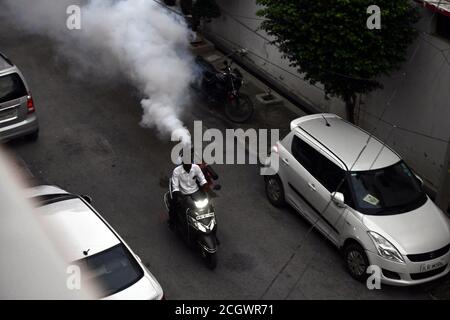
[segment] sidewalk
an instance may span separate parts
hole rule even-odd
[[[255,111],[253,117],[247,123],[241,124],[237,124],[227,120],[227,126],[230,128],[241,128],[245,130],[252,128],[255,129],[280,129],[280,136],[287,134],[290,130],[290,121],[307,114],[294,105],[271,88],[270,88],[255,77],[236,64],[233,64],[233,68],[237,68],[242,74],[244,78],[244,84],[242,88],[242,92],[250,96],[255,106]],[[226,58],[224,54],[216,49],[209,41],[205,40],[203,44],[191,47],[192,55],[199,55],[203,57],[219,69],[223,67],[224,60],[232,61],[232,58]],[[278,100],[268,104],[262,102],[256,96],[267,94],[269,92]]]
[[[227,128],[241,128],[245,130],[252,128],[255,129],[280,129],[280,138],[290,131],[290,122],[298,117],[305,116],[306,113],[276,92],[273,88],[270,88],[254,76],[236,64],[232,66],[239,69],[242,74],[245,82],[241,92],[248,94],[252,100],[255,106],[255,111],[251,120],[244,124],[238,124],[222,119],[227,122]],[[208,40],[204,38],[203,42],[196,45],[191,45],[191,53],[195,56],[200,55],[213,64],[217,69],[222,69],[224,60],[232,61],[232,58],[225,58],[225,55],[220,51]],[[272,104],[268,105],[260,102],[256,96],[265,94],[269,91],[280,100],[280,103]],[[166,7],[177,14],[182,15],[181,8],[177,4],[176,6]]]

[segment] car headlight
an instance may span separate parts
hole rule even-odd
[[[195,202],[195,205],[197,209],[203,209],[207,206],[209,202],[207,198],[206,199],[198,201]]]
[[[403,257],[400,253],[395,246],[382,236],[375,232],[371,231],[367,232],[374,243],[380,256],[389,260],[397,262],[404,263],[404,261]]]

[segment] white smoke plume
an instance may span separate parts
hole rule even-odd
[[[170,134],[186,144],[190,144],[190,134],[179,118],[182,109],[186,104],[189,85],[193,78],[192,59],[188,52],[189,30],[182,19],[164,8],[153,0],[37,0],[0,0],[1,9],[0,18],[9,20],[16,26],[28,32],[52,37],[58,45],[58,50],[77,72],[101,75],[109,78],[113,76],[127,77],[141,91],[145,98],[140,102],[144,110],[141,125],[157,128],[161,134]],[[71,5],[79,5],[81,9],[81,30],[70,30],[66,27],[67,9]]]

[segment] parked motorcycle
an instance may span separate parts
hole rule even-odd
[[[238,123],[243,123],[249,120],[252,116],[254,112],[254,106],[249,96],[241,92],[240,91],[244,81],[242,73],[236,68],[232,68],[233,62],[229,62],[225,60],[223,70],[217,70],[212,64],[202,57],[198,55],[196,62],[202,70],[202,78],[200,82],[199,89],[206,94],[209,99],[224,104],[225,114],[232,121]]]
[[[217,264],[217,260],[218,240],[216,235],[217,231],[217,223],[213,205],[208,197],[204,192],[199,190],[195,193],[185,197],[184,205],[175,214],[174,226],[176,230],[181,236],[190,246],[198,249],[207,267],[212,270],[216,268]],[[174,202],[171,183],[169,181],[169,190],[164,196],[164,200],[168,213],[173,208]]]

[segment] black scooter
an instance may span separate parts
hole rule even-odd
[[[175,215],[175,229],[190,246],[198,249],[207,267],[212,270],[216,268],[217,264],[217,260],[218,240],[216,236],[217,228],[217,223],[213,205],[206,194],[200,190],[195,193],[185,197],[184,205],[182,209],[178,210]],[[171,183],[169,181],[169,190],[164,196],[164,200],[168,213],[171,209],[171,206],[174,205]]]
[[[242,73],[237,69],[232,67],[232,61],[230,64],[226,59],[224,62],[224,67],[222,70],[218,70],[209,62],[199,55],[195,60],[202,72],[202,78],[194,87],[200,90],[207,95],[208,99],[224,104],[225,114],[232,121],[238,123],[243,123],[249,120],[252,116],[254,112],[254,106],[252,101],[248,95],[240,92],[240,90],[244,82]],[[235,51],[231,55],[236,53]]]

